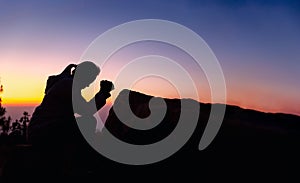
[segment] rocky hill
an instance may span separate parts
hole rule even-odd
[[[300,117],[295,115],[276,113],[266,113],[258,111],[246,109],[243,109],[237,106],[226,105],[226,110],[223,123],[217,136],[208,149],[221,148],[221,146],[233,146],[234,151],[244,148],[255,151],[253,148],[261,146],[257,151],[267,151],[273,148],[281,149],[284,146],[292,148],[299,139],[300,135]],[[170,134],[176,126],[180,116],[181,104],[181,99],[164,99],[167,105],[167,111],[161,123],[150,130],[139,130],[131,128],[121,122],[114,111],[114,105],[110,110],[105,126],[113,135],[126,142],[137,144],[149,144],[161,140]],[[146,95],[135,91],[123,90],[116,99],[115,103],[120,109],[128,99],[126,96],[129,96],[129,103],[132,111],[138,118],[147,118],[151,113],[149,107],[149,101],[153,96]],[[196,149],[198,145],[203,132],[206,126],[212,105],[223,105],[221,104],[211,104],[199,103],[200,108],[198,124],[193,136],[190,140],[194,145],[190,146],[191,149]],[[182,99],[188,102],[194,103],[195,101],[187,99]],[[128,117],[127,121],[136,122]],[[164,106],[157,106],[158,110]],[[235,144],[239,144],[239,146],[235,146]]]
[[[154,164],[143,166],[137,168],[130,166],[123,170],[127,170],[131,168],[135,171],[143,172],[143,169],[148,170],[155,170],[155,172],[166,171],[172,170],[170,176],[182,173],[189,173],[195,170],[199,170],[199,172],[234,173],[246,174],[246,176],[251,174],[255,175],[268,173],[272,174],[276,172],[282,175],[285,171],[289,174],[295,171],[294,166],[298,166],[300,162],[299,152],[300,154],[300,117],[295,115],[276,113],[266,113],[258,111],[241,108],[237,106],[227,105],[224,120],[220,129],[217,135],[211,144],[204,151],[199,151],[198,146],[204,130],[206,126],[210,111],[212,105],[223,105],[221,104],[211,104],[199,103],[200,107],[200,112],[198,124],[193,134],[186,144],[177,152],[169,158],[163,161]],[[180,104],[182,100],[178,99],[164,99],[167,105],[166,115],[160,124],[149,130],[139,130],[131,128],[121,122],[114,111],[114,107],[111,108],[105,125],[108,131],[123,141],[134,144],[150,144],[163,139],[170,134],[177,124],[180,113]],[[149,102],[153,96],[146,95],[135,91],[123,90],[116,100],[115,104],[121,105],[128,100],[126,97],[129,93],[129,103],[133,113],[140,118],[144,118],[150,115]],[[190,102],[196,101],[184,99]]]

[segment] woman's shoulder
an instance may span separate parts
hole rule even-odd
[[[54,87],[56,91],[63,91],[72,89],[73,79],[74,78],[69,77],[66,77],[59,79],[55,85]]]
[[[73,77],[63,77],[57,82],[60,82],[62,84],[72,84],[73,82]]]

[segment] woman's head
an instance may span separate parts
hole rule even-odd
[[[85,61],[77,65],[74,76],[76,83],[72,83],[75,84],[80,88],[82,89],[90,85],[96,78],[99,74],[100,73],[100,69],[97,65],[90,61]]]

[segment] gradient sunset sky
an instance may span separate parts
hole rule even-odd
[[[262,1],[254,0],[239,0],[235,1],[229,0],[207,1],[197,0],[176,0],[172,1],[153,0],[149,1],[137,0],[115,1],[117,0],[97,1],[78,0],[56,1],[43,1],[33,0],[21,1],[0,0],[0,59],[1,67],[0,72],[1,82],[4,86],[4,92],[1,96],[5,105],[37,105],[42,99],[47,77],[53,74],[59,74],[69,63],[78,63],[82,54],[92,41],[107,30],[125,22],[142,19],[160,19],[172,21],[183,25],[194,31],[202,37],[213,51],[218,59],[223,70],[227,87],[227,103],[257,110],[269,112],[282,112],[300,115],[300,71],[300,1],[282,0],[266,0]],[[176,48],[169,45],[152,42],[132,44],[121,50],[110,59],[112,64],[102,69],[101,78],[112,79],[124,62],[146,55],[155,54],[174,59],[185,66],[195,81],[202,102],[210,102],[209,88],[202,73],[192,69],[191,58]],[[146,78],[135,84],[134,89],[150,94],[166,97],[177,97],[176,92],[170,83],[159,78]]]

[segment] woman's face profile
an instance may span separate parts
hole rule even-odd
[[[75,81],[76,82],[72,84],[75,84],[79,89],[83,89],[89,86],[95,80],[97,76],[100,72],[100,68],[93,63],[88,61],[85,62],[83,62],[77,66],[76,71],[74,77],[75,80],[73,82]]]

